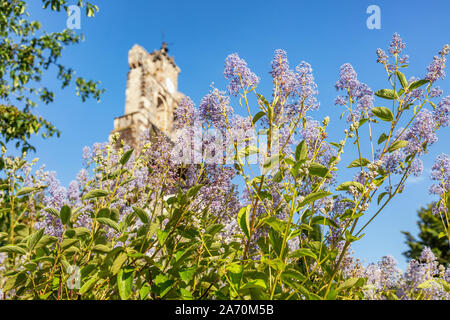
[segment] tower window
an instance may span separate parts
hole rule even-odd
[[[158,97],[157,103],[157,107],[158,111],[159,109],[163,109],[164,104],[164,100],[160,97]]]

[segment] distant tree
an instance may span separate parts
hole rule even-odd
[[[433,204],[429,204],[426,208],[421,208],[418,212],[419,221],[417,223],[420,230],[418,235],[419,239],[417,239],[408,232],[402,231],[402,233],[407,237],[405,242],[409,247],[409,249],[402,254],[409,259],[417,259],[419,258],[424,247],[430,247],[440,263],[446,265],[450,264],[450,250],[448,238],[445,236],[441,236],[444,230],[440,217],[432,213],[432,208]]]
[[[56,77],[61,83],[61,87],[65,88],[74,83],[77,93],[81,98],[83,102],[90,97],[99,99],[104,90],[99,88],[99,83],[91,80],[88,81],[81,77],[75,77],[75,71],[59,62],[63,51],[69,44],[76,44],[82,41],[82,36],[69,29],[58,32],[46,33],[39,21],[31,21],[26,2],[19,0],[0,0],[0,146],[12,141],[16,143],[16,148],[22,147],[22,151],[36,150],[29,142],[31,135],[40,133],[43,138],[61,134],[50,122],[33,112],[39,103],[48,104],[54,101],[54,94],[53,89],[42,86],[41,81],[45,75],[56,72]],[[44,10],[60,11],[69,9],[68,5],[66,0],[41,0]],[[86,16],[92,16],[98,11],[98,7],[83,0],[77,1],[78,7],[86,7]],[[0,160],[0,170],[2,165]]]

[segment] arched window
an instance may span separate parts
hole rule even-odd
[[[165,105],[165,102],[162,97],[158,97],[157,101],[157,105],[156,109],[159,111],[163,110]]]

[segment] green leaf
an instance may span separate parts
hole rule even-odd
[[[427,280],[423,282],[417,286],[417,288],[422,289],[426,289],[434,287],[436,284],[437,283],[433,280]]]
[[[120,216],[120,211],[116,208],[112,208],[114,209],[110,209],[110,218],[115,221],[118,222],[119,222]]]
[[[105,196],[109,195],[109,192],[105,190],[97,189],[90,191],[82,197],[85,200],[101,197],[105,197]]]
[[[110,218],[110,209],[108,208],[101,208],[97,213],[96,217],[99,218]]]
[[[7,246],[0,247],[0,252],[10,253],[14,253],[22,255],[24,255],[27,253],[25,249],[16,245],[5,245]]]
[[[381,98],[392,100],[397,98],[397,96],[396,92],[390,89],[381,89],[375,93],[375,95]]]
[[[254,124],[262,117],[266,114],[265,112],[261,111],[259,112],[254,116],[252,120],[253,121],[253,125]]]
[[[262,223],[269,225],[273,229],[278,232],[282,234],[285,232],[286,226],[286,222],[279,219],[273,216],[269,217],[267,217],[261,220]]]
[[[122,156],[120,160],[120,163],[122,166],[126,164],[129,160],[134,150],[133,148],[125,152]]]
[[[267,289],[267,285],[265,281],[262,279],[254,279],[245,283],[240,289],[240,290],[255,289]]]
[[[299,207],[302,207],[307,205],[308,204],[325,197],[326,197],[333,194],[327,191],[322,191],[323,190],[307,195],[299,205]]]
[[[408,88],[409,91],[416,89],[429,82],[429,80],[424,80],[424,79],[422,80],[418,80],[411,83]]]
[[[35,248],[36,244],[40,241],[44,234],[44,228],[42,228],[31,235],[28,241],[28,250],[31,251]]]
[[[283,280],[287,280],[294,279],[302,282],[306,280],[306,276],[304,275],[299,271],[295,269],[291,268],[284,270],[283,272],[281,275],[281,276]]]
[[[3,291],[6,292],[10,291],[12,289],[16,289],[24,284],[26,284],[25,283],[27,279],[27,275],[26,271],[22,271],[18,273],[8,278],[8,279],[4,285],[3,287]]]
[[[237,263],[233,263],[231,264],[226,266],[226,270],[232,273],[237,274],[241,274],[243,272],[244,268],[242,264]]]
[[[134,269],[128,268],[126,269],[121,269],[118,274],[117,277],[117,282],[119,294],[122,300],[127,300],[131,297]]]
[[[384,192],[380,194],[377,199],[377,204],[379,204],[384,197],[384,196],[388,194],[388,192]]]
[[[27,225],[23,224],[19,224],[14,227],[14,232],[18,235],[23,237],[27,237],[29,234],[29,229]]]
[[[24,266],[24,267],[26,270],[31,272],[36,271],[37,267],[37,264],[34,262],[29,262],[31,263],[26,263]]]
[[[348,191],[352,185],[354,187],[360,192],[363,192],[364,188],[364,187],[361,183],[354,181],[348,181],[339,185],[336,189],[338,191]]]
[[[275,270],[280,271],[281,271],[285,270],[286,266],[284,262],[279,258],[273,259],[269,259],[264,256],[261,257],[261,262],[266,264]]]
[[[408,81],[407,81],[405,76],[402,72],[398,71],[396,73],[399,80],[403,88],[406,89],[408,86]]]
[[[60,216],[61,222],[63,225],[67,225],[70,220],[71,214],[71,209],[69,206],[65,205],[61,208],[60,212]]]
[[[58,242],[60,240],[56,237],[47,235],[44,234],[44,235],[41,239],[37,244],[35,247],[37,248],[41,248],[46,246],[50,244]]]
[[[240,158],[244,158],[248,156],[253,154],[257,154],[259,151],[260,150],[256,147],[252,145],[248,146],[246,146],[242,148],[242,149],[238,151],[238,155]]]
[[[250,205],[247,206],[242,208],[241,208],[237,216],[237,221],[239,226],[244,233],[247,238],[251,237],[250,236],[250,223],[249,219],[250,213]]]
[[[359,125],[360,128],[363,124],[364,124],[370,119],[368,118],[363,118],[358,121]]]
[[[350,278],[346,280],[337,288],[337,291],[341,291],[352,287],[356,285],[360,278]]]
[[[121,251],[116,257],[111,267],[111,273],[114,275],[118,274],[122,267],[125,262],[127,261],[128,257],[127,253]]]
[[[283,243],[283,235],[279,233],[272,229],[270,229],[269,232],[269,239],[270,243],[272,246],[274,251],[279,255],[281,254],[281,250]]]
[[[185,284],[187,285],[193,278],[197,269],[197,267],[196,266],[192,266],[192,267],[181,270],[179,272],[180,277]]]
[[[190,188],[187,193],[187,196],[190,198],[196,195],[203,186],[203,184],[199,184],[197,185],[196,185]]]
[[[78,228],[74,228],[75,234],[76,232],[77,237],[90,236],[91,231],[88,229],[84,227],[76,227]]]
[[[351,234],[349,230],[346,230],[345,233],[345,239],[350,242],[353,242],[361,239],[365,234],[363,234],[358,237],[355,236]]]
[[[263,168],[263,174],[267,174],[275,165],[277,168],[280,160],[280,155],[278,154],[276,154],[271,156],[264,161]]]
[[[441,231],[438,235],[438,239],[440,239],[447,236],[447,234],[445,232]]]
[[[317,259],[317,255],[310,249],[306,248],[303,248],[296,250],[288,255],[290,256],[288,257],[295,258],[300,258],[304,256],[306,256],[310,257],[314,259]]]
[[[380,144],[388,139],[388,136],[384,133],[382,133],[379,138],[377,142],[379,144]]]
[[[80,294],[82,295],[89,291],[96,283],[99,279],[97,275],[94,276],[86,282],[83,285],[80,289]]]
[[[387,151],[390,153],[399,149],[402,148],[406,147],[408,143],[408,141],[403,140],[399,140],[391,144]]]
[[[120,227],[118,223],[111,219],[107,218],[97,218],[96,220],[100,223],[108,226],[114,229],[118,232],[120,232]]]
[[[28,194],[34,191],[36,189],[33,187],[23,187],[25,188],[21,188],[16,194],[16,196],[20,196]]]
[[[318,163],[311,163],[308,169],[309,171],[309,175],[314,176],[322,177],[322,178],[326,177],[327,178],[331,178],[331,175],[326,167]]]
[[[361,158],[361,162],[360,159],[357,159],[351,162],[347,167],[348,168],[359,167],[363,166],[364,167],[371,162],[369,160],[365,158]]]
[[[208,226],[205,231],[205,234],[212,235],[212,236],[221,231],[224,227],[222,224],[214,224],[209,226]]]
[[[149,218],[146,212],[142,209],[136,206],[133,206],[133,209],[136,214],[145,226],[146,225],[149,223]]]
[[[270,104],[264,96],[260,94],[257,94],[258,97],[268,109],[270,108]]]
[[[75,244],[79,242],[79,240],[77,239],[67,239],[63,240],[61,244],[61,248],[63,251],[71,247]]]
[[[92,250],[96,252],[103,253],[108,253],[112,250],[110,248],[103,244],[98,244],[94,246]]]
[[[143,300],[147,297],[150,292],[151,288],[149,285],[145,284],[144,284],[139,291],[139,296],[141,300]]]
[[[295,157],[296,161],[298,161],[306,159],[308,149],[307,148],[306,142],[303,140],[296,146]]]
[[[380,119],[384,121],[391,122],[394,118],[392,111],[385,107],[375,107],[371,109],[373,114]]]
[[[159,229],[156,231],[157,235],[158,243],[159,241],[160,245],[162,245],[164,244],[167,237],[169,233],[170,232],[163,230]]]
[[[322,216],[316,216],[312,218],[311,222],[313,225],[315,224],[332,226],[338,228],[338,226],[331,218]]]

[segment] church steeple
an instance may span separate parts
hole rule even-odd
[[[179,102],[183,95],[178,91],[178,77],[180,70],[173,58],[168,55],[169,49],[164,41],[161,46],[160,50],[155,50],[150,54],[142,47],[135,44],[129,52],[129,65],[130,69],[128,75],[126,94],[125,115],[114,119],[114,132],[119,132],[128,145],[137,146],[139,138],[143,131],[150,130],[150,134],[155,131],[160,131],[170,138],[173,132],[173,114]]]

